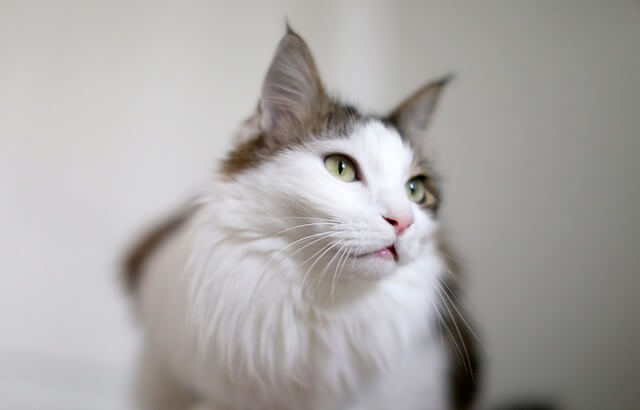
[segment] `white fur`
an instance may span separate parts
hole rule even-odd
[[[347,137],[320,139],[282,152],[272,159],[229,180],[219,178],[210,182],[201,198],[198,213],[189,224],[165,244],[147,266],[140,292],[140,311],[146,331],[146,361],[161,361],[168,375],[160,385],[143,389],[142,403],[159,410],[152,396],[175,389],[176,395],[191,391],[213,409],[352,409],[387,408],[401,409],[446,408],[446,359],[435,324],[437,296],[435,282],[446,270],[435,250],[436,221],[407,198],[403,184],[412,176],[413,152],[394,131],[373,120]],[[363,180],[346,183],[332,176],[324,167],[323,158],[330,153],[346,153],[358,162]],[[415,221],[400,237],[381,216],[390,213],[411,213]],[[395,243],[399,258],[398,263],[370,257],[354,257]]]

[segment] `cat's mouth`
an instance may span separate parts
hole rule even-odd
[[[361,257],[373,257],[380,258],[386,260],[390,260],[397,261],[398,258],[396,250],[394,245],[391,245],[384,248],[379,249],[372,252],[361,255]]]

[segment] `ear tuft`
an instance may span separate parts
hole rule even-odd
[[[444,86],[455,80],[456,74],[451,72],[446,74],[440,79],[433,82],[438,83],[440,83],[442,87],[443,86]]]
[[[267,143],[283,144],[299,136],[312,119],[326,106],[327,98],[311,53],[303,39],[291,29],[287,22],[286,32],[279,44],[272,62],[264,80],[259,108],[260,114],[260,127],[264,131]]]
[[[388,117],[389,121],[396,126],[402,135],[411,140],[418,145],[421,145],[425,133],[442,91],[447,84],[453,80],[454,75],[451,73],[443,77],[427,84],[415,92],[398,105]]]
[[[290,24],[289,21],[288,17],[285,17],[285,34],[295,34],[294,30],[292,29]]]

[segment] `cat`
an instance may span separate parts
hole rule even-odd
[[[473,402],[478,363],[468,327],[457,305],[451,270],[441,250],[437,218],[440,199],[438,180],[424,154],[424,133],[448,77],[426,84],[386,116],[368,115],[327,95],[309,48],[299,35],[288,27],[266,74],[257,110],[241,126],[235,137],[234,147],[194,201],[143,238],[127,257],[125,274],[144,333],[143,347],[136,379],[136,401],[140,409],[171,410],[195,408],[239,410],[250,409],[468,409]]]

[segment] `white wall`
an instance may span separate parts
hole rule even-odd
[[[442,102],[432,133],[433,150],[446,180],[444,217],[467,265],[469,303],[489,352],[488,400],[532,393],[550,396],[572,409],[631,408],[640,400],[637,374],[640,340],[637,255],[639,248],[640,165],[635,156],[640,154],[640,8],[639,2],[335,2],[313,4],[245,2],[49,2],[0,0],[0,377],[0,408],[121,409],[137,338],[114,276],[117,258],[136,232],[186,198],[227,147],[231,130],[255,105],[262,76],[283,28],[285,14],[310,43],[329,88],[369,109],[384,111],[424,81],[452,70],[459,75]]]

